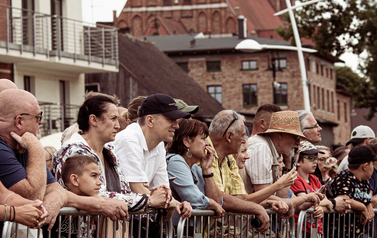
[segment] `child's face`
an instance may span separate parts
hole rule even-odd
[[[89,196],[94,196],[98,195],[100,186],[102,184],[100,180],[99,179],[99,174],[100,174],[98,165],[95,163],[91,163],[87,165],[86,165],[81,176],[78,176],[77,180],[78,182],[78,188],[81,194],[78,195]]]
[[[319,154],[313,154],[311,155],[304,155],[302,160],[299,162],[300,166],[299,165],[300,170],[307,174],[314,173],[317,166],[318,159],[317,155]]]
[[[240,150],[236,159],[237,165],[239,169],[243,169],[245,167],[244,165],[247,159],[250,159],[250,156],[248,155],[247,148],[247,144],[245,143],[243,144],[241,144]]]

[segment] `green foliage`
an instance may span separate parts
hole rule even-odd
[[[338,57],[345,52],[348,51],[358,54],[366,52],[367,56],[359,67],[360,71],[366,76],[362,79],[354,77],[346,70],[345,75],[351,76],[349,80],[342,78],[342,83],[345,83],[347,87],[353,87],[348,90],[354,94],[354,98],[355,106],[369,108],[371,109],[367,119],[371,119],[377,111],[377,81],[377,50],[377,1],[365,0],[325,0],[315,4],[309,5],[300,10],[296,11],[296,19],[299,31],[301,37],[305,37],[311,39],[316,43],[315,48],[322,54],[331,54]],[[280,27],[276,30],[284,39],[288,40],[292,38],[293,34],[291,27]],[[289,21],[288,15],[283,16]],[[303,0],[300,2],[306,2],[309,0]]]

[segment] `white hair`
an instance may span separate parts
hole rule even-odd
[[[213,135],[215,135],[219,137],[222,137],[226,129],[233,120],[235,118],[233,114],[235,112],[232,110],[223,110],[216,114],[211,123],[209,129],[209,133]],[[243,129],[244,127],[244,123],[241,123],[240,120],[236,120],[229,128],[228,131],[232,131],[236,134],[240,133]],[[245,117],[244,116],[237,113],[238,117],[244,122],[245,121]]]

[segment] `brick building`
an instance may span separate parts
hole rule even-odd
[[[284,0],[128,0],[118,18],[114,17],[114,26],[125,29],[135,36],[144,36],[156,34],[162,35],[187,34],[192,30],[198,33],[200,32],[207,34],[238,34],[237,19],[239,15],[243,15],[247,20],[248,30],[248,35],[269,38],[280,38],[274,31],[278,27],[284,24],[282,18],[273,16],[274,13],[287,7]],[[291,0],[292,4],[295,2]]]
[[[297,110],[304,109],[302,86],[297,51],[281,50],[275,48],[283,48],[290,45],[290,42],[262,38],[248,37],[266,47],[266,49],[250,53],[242,52],[236,49],[237,44],[244,41],[237,36],[229,37],[205,37],[201,34],[197,35],[149,36],[143,38],[155,43],[158,48],[164,52],[186,71],[200,86],[220,102],[225,109],[233,109],[246,116],[249,128],[251,128],[253,118],[258,107],[267,103],[275,103],[287,110]],[[337,88],[334,63],[341,61],[331,56],[323,57],[316,53],[303,53],[306,61],[311,106],[311,110],[322,128],[322,143],[328,146],[344,144],[350,139],[350,95]],[[275,81],[274,75],[272,62],[275,62]]]

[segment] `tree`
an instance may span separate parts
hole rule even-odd
[[[311,39],[315,42],[315,47],[320,54],[331,54],[338,57],[346,51],[350,51],[358,55],[365,51],[367,56],[358,67],[364,76],[349,85],[356,86],[357,90],[356,98],[354,98],[355,106],[362,107],[370,109],[367,119],[372,119],[377,109],[377,79],[377,1],[365,0],[347,0],[343,1],[337,0],[325,0],[315,4],[309,5],[296,12],[296,19],[301,37],[305,37]],[[277,28],[278,33],[287,40],[291,39],[293,34],[290,26],[286,26]],[[305,2],[309,0],[303,0],[300,2]],[[285,17],[289,22],[289,17]],[[295,44],[293,40],[291,44]]]

